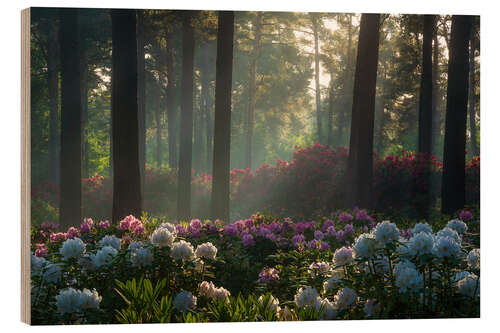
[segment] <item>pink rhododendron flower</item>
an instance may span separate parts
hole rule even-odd
[[[471,212],[467,210],[462,210],[459,215],[459,218],[463,221],[467,222],[472,220],[473,216],[472,212]]]
[[[67,238],[72,239],[75,237],[79,237],[79,233],[78,229],[77,229],[74,227],[70,227],[67,232]]]
[[[60,233],[51,233],[50,238],[51,241],[56,242],[60,242],[66,240],[67,236],[65,233],[64,233],[58,232]]]
[[[35,256],[39,257],[43,257],[47,256],[48,252],[48,250],[45,244],[36,244],[37,249],[35,251]]]
[[[106,221],[100,221],[99,223],[99,227],[103,229],[108,229],[110,227],[110,223],[107,219]]]
[[[350,214],[345,212],[343,212],[339,214],[338,219],[342,222],[348,222],[352,220],[353,218],[354,217]]]

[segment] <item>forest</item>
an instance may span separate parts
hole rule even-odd
[[[480,91],[480,16],[298,12],[116,9],[31,8],[31,202],[32,292],[32,318],[35,323],[111,323],[458,317],[479,317]]]

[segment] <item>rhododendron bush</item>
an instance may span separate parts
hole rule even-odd
[[[31,280],[32,323],[38,324],[250,321],[394,318],[464,317],[479,317],[480,277],[479,223],[477,211],[463,210],[452,220],[443,215],[428,223],[382,221],[382,215],[356,209],[352,211],[340,211],[314,221],[305,221],[255,214],[249,218],[224,225],[219,221],[193,219],[189,222],[169,222],[144,215],[140,217],[128,216],[116,223],[85,218],[83,222],[63,232],[56,232],[57,225],[46,221],[32,231]]]
[[[291,216],[298,218],[324,215],[343,207],[345,194],[348,190],[344,182],[344,178],[348,155],[348,151],[342,147],[332,148],[315,143],[312,147],[297,148],[290,162],[278,160],[275,166],[264,164],[260,166],[253,172],[248,169],[233,169],[230,174],[231,212],[234,218],[251,215],[254,211],[261,211],[282,217]],[[434,207],[440,194],[440,184],[442,165],[434,156],[429,156],[429,170],[416,153],[402,150],[400,153],[382,158],[375,156],[374,169],[374,204],[377,211],[392,214],[405,212],[408,217],[415,217],[418,209],[424,205]],[[158,169],[146,167],[143,201],[143,210],[157,216],[176,217],[177,186],[177,169]],[[82,202],[84,216],[92,216],[102,219],[109,218],[112,204],[112,189],[110,180],[99,175],[83,179]],[[52,207],[57,207],[59,190],[55,184],[42,183],[32,187],[34,222],[39,223],[47,219],[57,219],[57,214]],[[194,216],[208,217],[211,188],[211,174],[196,174],[192,174],[192,212]],[[477,156],[467,164],[466,173],[467,205],[479,204],[479,180],[480,160]],[[430,202],[424,200],[419,194],[429,189],[431,194]]]

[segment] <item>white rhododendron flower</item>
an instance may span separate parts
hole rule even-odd
[[[295,294],[294,300],[298,307],[315,306],[317,302],[321,300],[317,291],[313,287],[307,286],[305,287],[300,288],[296,295]]]
[[[380,303],[379,303],[374,299],[368,299],[365,303],[365,304],[363,308],[364,313],[365,311],[366,317],[373,317],[379,310],[380,312]]]
[[[92,254],[90,257],[91,262],[93,268],[98,268],[104,265],[106,265],[110,263],[117,254],[118,252],[116,249],[110,246],[106,246],[99,250],[98,250],[96,254]]]
[[[335,273],[323,283],[323,291],[326,293],[331,290],[333,290],[337,288],[340,285],[341,281],[342,275],[338,273]]]
[[[60,249],[60,253],[63,257],[65,259],[73,258],[77,258],[81,256],[85,251],[86,247],[85,243],[79,238],[74,237],[76,238],[65,240]]]
[[[338,266],[342,266],[351,263],[353,260],[353,256],[352,249],[345,247],[341,247],[343,248],[340,248],[335,251],[333,260],[335,265]]]
[[[173,244],[171,250],[171,256],[176,260],[190,260],[194,258],[194,249],[191,243],[187,242],[183,240],[180,240],[180,241]]]
[[[84,288],[81,292],[80,299],[81,297],[81,308],[84,309],[97,309],[99,308],[99,304],[103,298],[99,296],[99,295],[95,288],[91,291],[88,289]]]
[[[459,234],[454,230],[448,227],[446,227],[436,233],[436,238],[443,237],[447,237],[451,238],[460,245],[461,243],[461,238]]]
[[[272,312],[274,312],[278,314],[281,310],[281,308],[279,305],[279,300],[272,295],[270,295],[268,301],[266,305],[266,308]],[[262,294],[258,299],[259,304],[264,305],[264,297]]]
[[[158,247],[171,247],[175,239],[175,234],[171,232],[166,228],[158,228],[150,235],[150,240],[152,244]]]
[[[199,296],[212,297],[213,297],[213,290],[216,288],[213,282],[204,281],[200,283],[199,288]]]
[[[128,249],[129,251],[133,251],[134,250],[142,247],[143,245],[143,243],[139,241],[134,241],[129,244]]]
[[[454,230],[458,233],[461,234],[465,234],[463,233],[467,232],[468,227],[467,226],[463,221],[458,219],[453,219],[455,220],[451,220],[448,222],[446,227],[447,227]]]
[[[61,277],[62,276],[62,272],[61,268],[57,265],[56,264],[48,263],[43,269],[42,267],[43,274],[42,278],[45,282],[50,283],[57,283]]]
[[[217,252],[217,248],[210,242],[209,242],[198,245],[195,252],[196,257],[199,258],[215,259]]]
[[[229,300],[230,292],[226,289],[222,287],[218,287],[213,289],[212,296],[213,299],[225,300],[229,302]]]
[[[121,239],[117,237],[114,235],[106,235],[99,241],[99,245],[103,247],[106,246],[110,246],[116,249],[116,250],[120,250],[121,246]]]
[[[434,244],[434,237],[432,234],[425,232],[421,232],[414,235],[410,240],[409,245],[410,253],[413,255],[421,255],[433,253],[432,252]]]
[[[340,290],[337,293],[334,297],[336,308],[340,310],[347,309],[354,305],[356,302],[358,297],[357,293],[353,289],[346,287],[345,287]]]
[[[92,308],[97,309],[102,299],[98,294],[96,290],[91,291],[87,289],[82,290],[84,291],[77,290],[73,288],[66,288],[68,289],[61,290],[56,297],[56,303],[58,311],[62,314],[79,312],[83,309],[88,309]]]
[[[331,266],[327,263],[325,262],[315,262],[309,265],[309,272],[312,278],[314,278],[318,276],[323,276],[327,275],[331,270]]]
[[[329,299],[323,298],[325,299],[320,299],[322,300],[316,304],[320,307],[316,309],[319,311],[322,310],[320,319],[323,320],[331,320],[335,318],[337,313],[337,309],[335,303],[328,300]]]
[[[479,269],[480,267],[480,249],[477,248],[470,251],[467,257],[467,262],[470,268],[471,267],[473,269]]]
[[[400,231],[399,230],[395,224],[390,222],[391,221],[384,221],[376,225],[374,232],[373,230],[374,235],[376,240],[383,245],[398,240],[400,235]]]
[[[377,248],[377,242],[373,234],[363,233],[356,238],[353,248],[355,258],[361,258],[359,257],[367,258],[371,258],[375,255],[375,251]]]
[[[433,233],[432,226],[431,227],[428,223],[424,223],[420,222],[416,224],[412,230],[413,235],[423,232],[431,234]]]
[[[449,237],[445,236],[442,236],[435,239],[433,251],[436,256],[440,258],[455,257],[459,257],[461,251],[460,244],[456,242],[454,238]]]
[[[394,275],[398,275],[403,269],[408,268],[416,269],[416,266],[411,262],[408,260],[405,259],[401,260],[393,267]]]
[[[459,293],[466,296],[471,297],[479,297],[480,291],[480,281],[478,277],[474,274],[469,274],[457,282],[457,288]]]
[[[47,261],[42,257],[38,257],[32,254],[31,255],[31,274],[35,274],[36,275],[40,274],[40,273],[42,269],[47,263]]]
[[[423,277],[421,273],[417,270],[411,267],[407,266],[397,271],[397,274],[395,274],[395,283],[401,292],[416,292],[420,291],[423,287]]]
[[[180,311],[185,313],[195,308],[197,298],[194,296],[188,291],[183,290],[177,294],[174,299],[172,305],[173,303],[174,308]]]
[[[159,228],[164,228],[166,229],[171,233],[175,235],[176,235],[177,231],[176,226],[174,224],[167,222],[163,222],[165,223],[160,224]]]
[[[144,267],[149,266],[151,265],[153,260],[153,256],[150,250],[146,248],[142,247],[141,247],[132,251],[130,256],[130,260],[133,266],[136,267]]]

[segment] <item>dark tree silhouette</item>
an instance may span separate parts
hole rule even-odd
[[[181,220],[189,219],[191,212],[191,180],[192,158],[193,115],[193,77],[194,55],[194,33],[191,21],[192,12],[186,11],[183,15],[182,29],[183,33],[182,42],[183,46],[182,79],[181,87],[182,91],[181,108],[181,123],[180,146],[179,157],[177,211],[178,219]]]
[[[433,101],[432,97],[433,93],[433,82],[432,73],[433,69],[432,58],[432,46],[433,32],[435,24],[435,15],[425,15],[423,19],[423,40],[422,65],[420,89],[418,135],[418,157],[424,165],[424,173],[422,177],[429,186],[426,188],[421,188],[416,189],[415,194],[422,198],[419,202],[417,210],[420,218],[428,218],[430,196],[430,158],[432,150],[432,125],[433,117],[432,113]]]
[[[60,137],[59,124],[60,120],[59,113],[59,77],[58,62],[59,42],[57,34],[57,21],[55,15],[49,26],[47,53],[47,69],[49,101],[50,105],[49,140],[49,178],[52,183],[59,184],[60,174]]]
[[[452,20],[450,43],[450,53],[448,67],[448,80],[446,113],[444,147],[443,162],[442,191],[442,212],[445,214],[451,214],[462,208],[465,203],[465,165],[466,131],[468,89],[469,59],[469,42],[472,19],[472,16],[458,15],[453,15]]]
[[[440,134],[441,128],[441,119],[440,115],[437,110],[437,104],[440,98],[439,95],[438,77],[439,75],[439,54],[438,31],[437,23],[439,20],[439,16],[436,16],[436,24],[434,25],[433,36],[433,53],[432,76],[433,85],[432,100],[432,116],[433,120],[432,129],[432,151],[435,155],[436,147],[435,145],[437,138]]]
[[[230,11],[220,11],[218,21],[217,44],[216,75],[215,111],[214,146],[213,169],[213,182],[211,199],[211,215],[213,220],[219,218],[229,223],[229,198],[230,156],[231,102],[232,71],[233,55],[234,19],[234,12]]]
[[[317,134],[317,139],[319,143],[323,143],[323,136],[322,132],[323,130],[322,126],[321,103],[321,99],[320,76],[320,70],[319,47],[319,24],[320,16],[316,13],[309,13],[310,17],[312,26],[314,43],[314,55],[315,77],[315,94],[316,112]]]
[[[177,145],[178,127],[177,123],[176,100],[175,65],[174,67],[173,36],[173,32],[169,31],[166,36],[167,43],[166,44],[166,53],[167,81],[166,96],[168,128],[168,141],[169,161],[169,165],[172,169],[177,167]]]
[[[60,227],[64,230],[81,220],[81,115],[80,77],[79,48],[78,19],[78,9],[60,9],[60,19],[61,73],[61,156],[60,179],[61,183],[60,192]]]
[[[475,52],[476,48],[475,25],[473,24],[471,29],[470,46],[470,50],[469,61],[470,65],[469,78],[469,103],[468,110],[469,118],[470,140],[470,156],[474,156],[478,155],[477,138],[476,130],[475,109],[476,96],[475,93]]]
[[[346,206],[352,208],[356,206],[370,208],[372,204],[373,180],[373,143],[375,99],[378,57],[380,14],[363,14],[361,18],[354,84],[351,129],[348,164],[346,173],[347,183]]]
[[[112,128],[113,154],[113,199],[112,220],[115,222],[130,214],[140,217],[141,211],[141,186],[139,164],[139,145],[137,89],[137,50],[136,27],[136,10],[111,10],[112,24]]]
[[[420,90],[418,137],[418,152],[431,154],[432,134],[432,93],[433,89],[432,72],[432,46],[433,32],[435,23],[435,19],[434,15],[425,15],[424,18],[423,45],[423,54]]]
[[[144,37],[144,14],[143,10],[136,10],[137,18],[137,72],[137,85],[138,121],[139,143],[139,167],[141,178],[142,191],[144,189],[146,156],[146,107],[145,84],[145,53],[144,48],[145,44]]]

